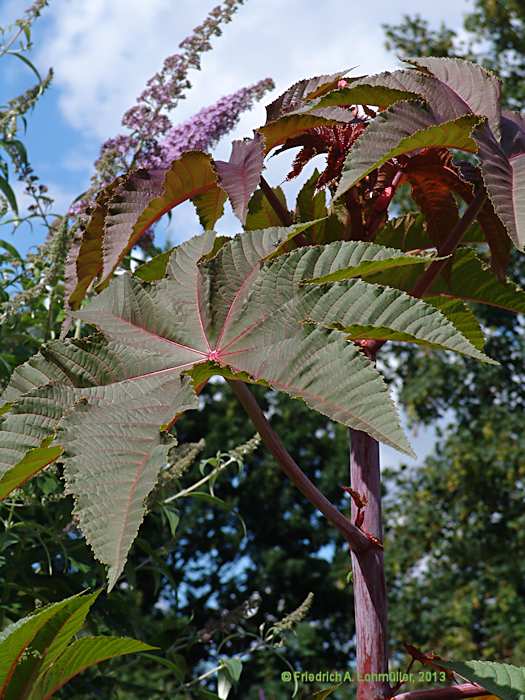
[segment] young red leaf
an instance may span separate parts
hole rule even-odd
[[[249,200],[259,184],[264,162],[264,142],[262,136],[256,133],[253,139],[233,142],[231,155],[228,162],[220,161],[215,161],[215,167],[219,177],[219,184],[227,193],[232,205],[233,210],[243,225],[245,224]]]

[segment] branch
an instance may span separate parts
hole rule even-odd
[[[483,688],[477,685],[468,683],[443,688],[439,688],[411,691],[393,696],[392,700],[452,700],[490,695],[490,693]]]
[[[311,503],[325,516],[330,523],[336,527],[346,540],[354,552],[364,552],[374,547],[378,547],[357,527],[346,517],[324,496],[304,473],[290,455],[264,415],[255,398],[247,386],[242,382],[235,380],[227,380],[230,386],[255,426],[266,446],[277,461],[279,465],[288,477]]]

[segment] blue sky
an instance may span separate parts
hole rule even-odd
[[[52,87],[30,116],[26,140],[33,166],[56,200],[56,212],[63,212],[74,198],[86,188],[102,140],[118,133],[122,113],[131,105],[149,77],[159,69],[165,56],[176,52],[179,43],[219,0],[202,0],[52,0],[34,29],[34,48],[31,58],[43,73],[51,65],[56,73]],[[351,3],[340,0],[247,0],[231,24],[226,26],[222,37],[213,39],[214,49],[203,56],[203,70],[192,74],[193,89],[172,115],[177,123],[224,95],[269,76],[277,83],[273,98],[298,79],[354,66],[359,74],[396,68],[398,59],[384,50],[382,23],[398,23],[404,14],[419,13],[437,27],[442,21],[461,33],[462,17],[473,4],[467,0],[371,0]],[[31,77],[18,61],[4,59],[0,91],[2,101],[30,85]],[[175,244],[199,232],[191,204],[177,209],[167,234]],[[231,138],[246,137],[265,120],[263,103],[241,119]],[[0,24],[20,16],[26,4],[23,0],[0,0]],[[270,160],[265,176],[274,185],[284,180],[290,157]],[[41,231],[19,230],[13,242],[22,251],[41,241]],[[239,229],[230,213],[219,222],[219,231],[233,234]],[[217,157],[229,157],[229,137],[216,148]],[[415,439],[415,449],[421,454],[428,443],[428,434]],[[291,200],[298,183],[288,188]]]

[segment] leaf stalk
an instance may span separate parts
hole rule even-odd
[[[268,421],[249,388],[242,382],[235,380],[227,380],[237,398],[252,421],[266,446],[287,476],[311,503],[323,514],[332,525],[338,529],[348,543],[351,549],[356,552],[363,552],[373,549],[381,549],[376,545],[323,495],[295,462]]]

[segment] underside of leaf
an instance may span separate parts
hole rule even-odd
[[[64,447],[65,469],[67,489],[75,498],[75,511],[82,530],[96,557],[109,566],[108,583],[109,590],[114,586],[123,569],[129,550],[145,514],[145,500],[155,485],[160,469],[164,465],[173,442],[164,442],[159,428],[170,421],[176,414],[197,406],[196,398],[188,380],[183,381],[171,372],[162,373],[121,383],[113,392],[109,400],[81,403],[63,420],[58,439]]]

